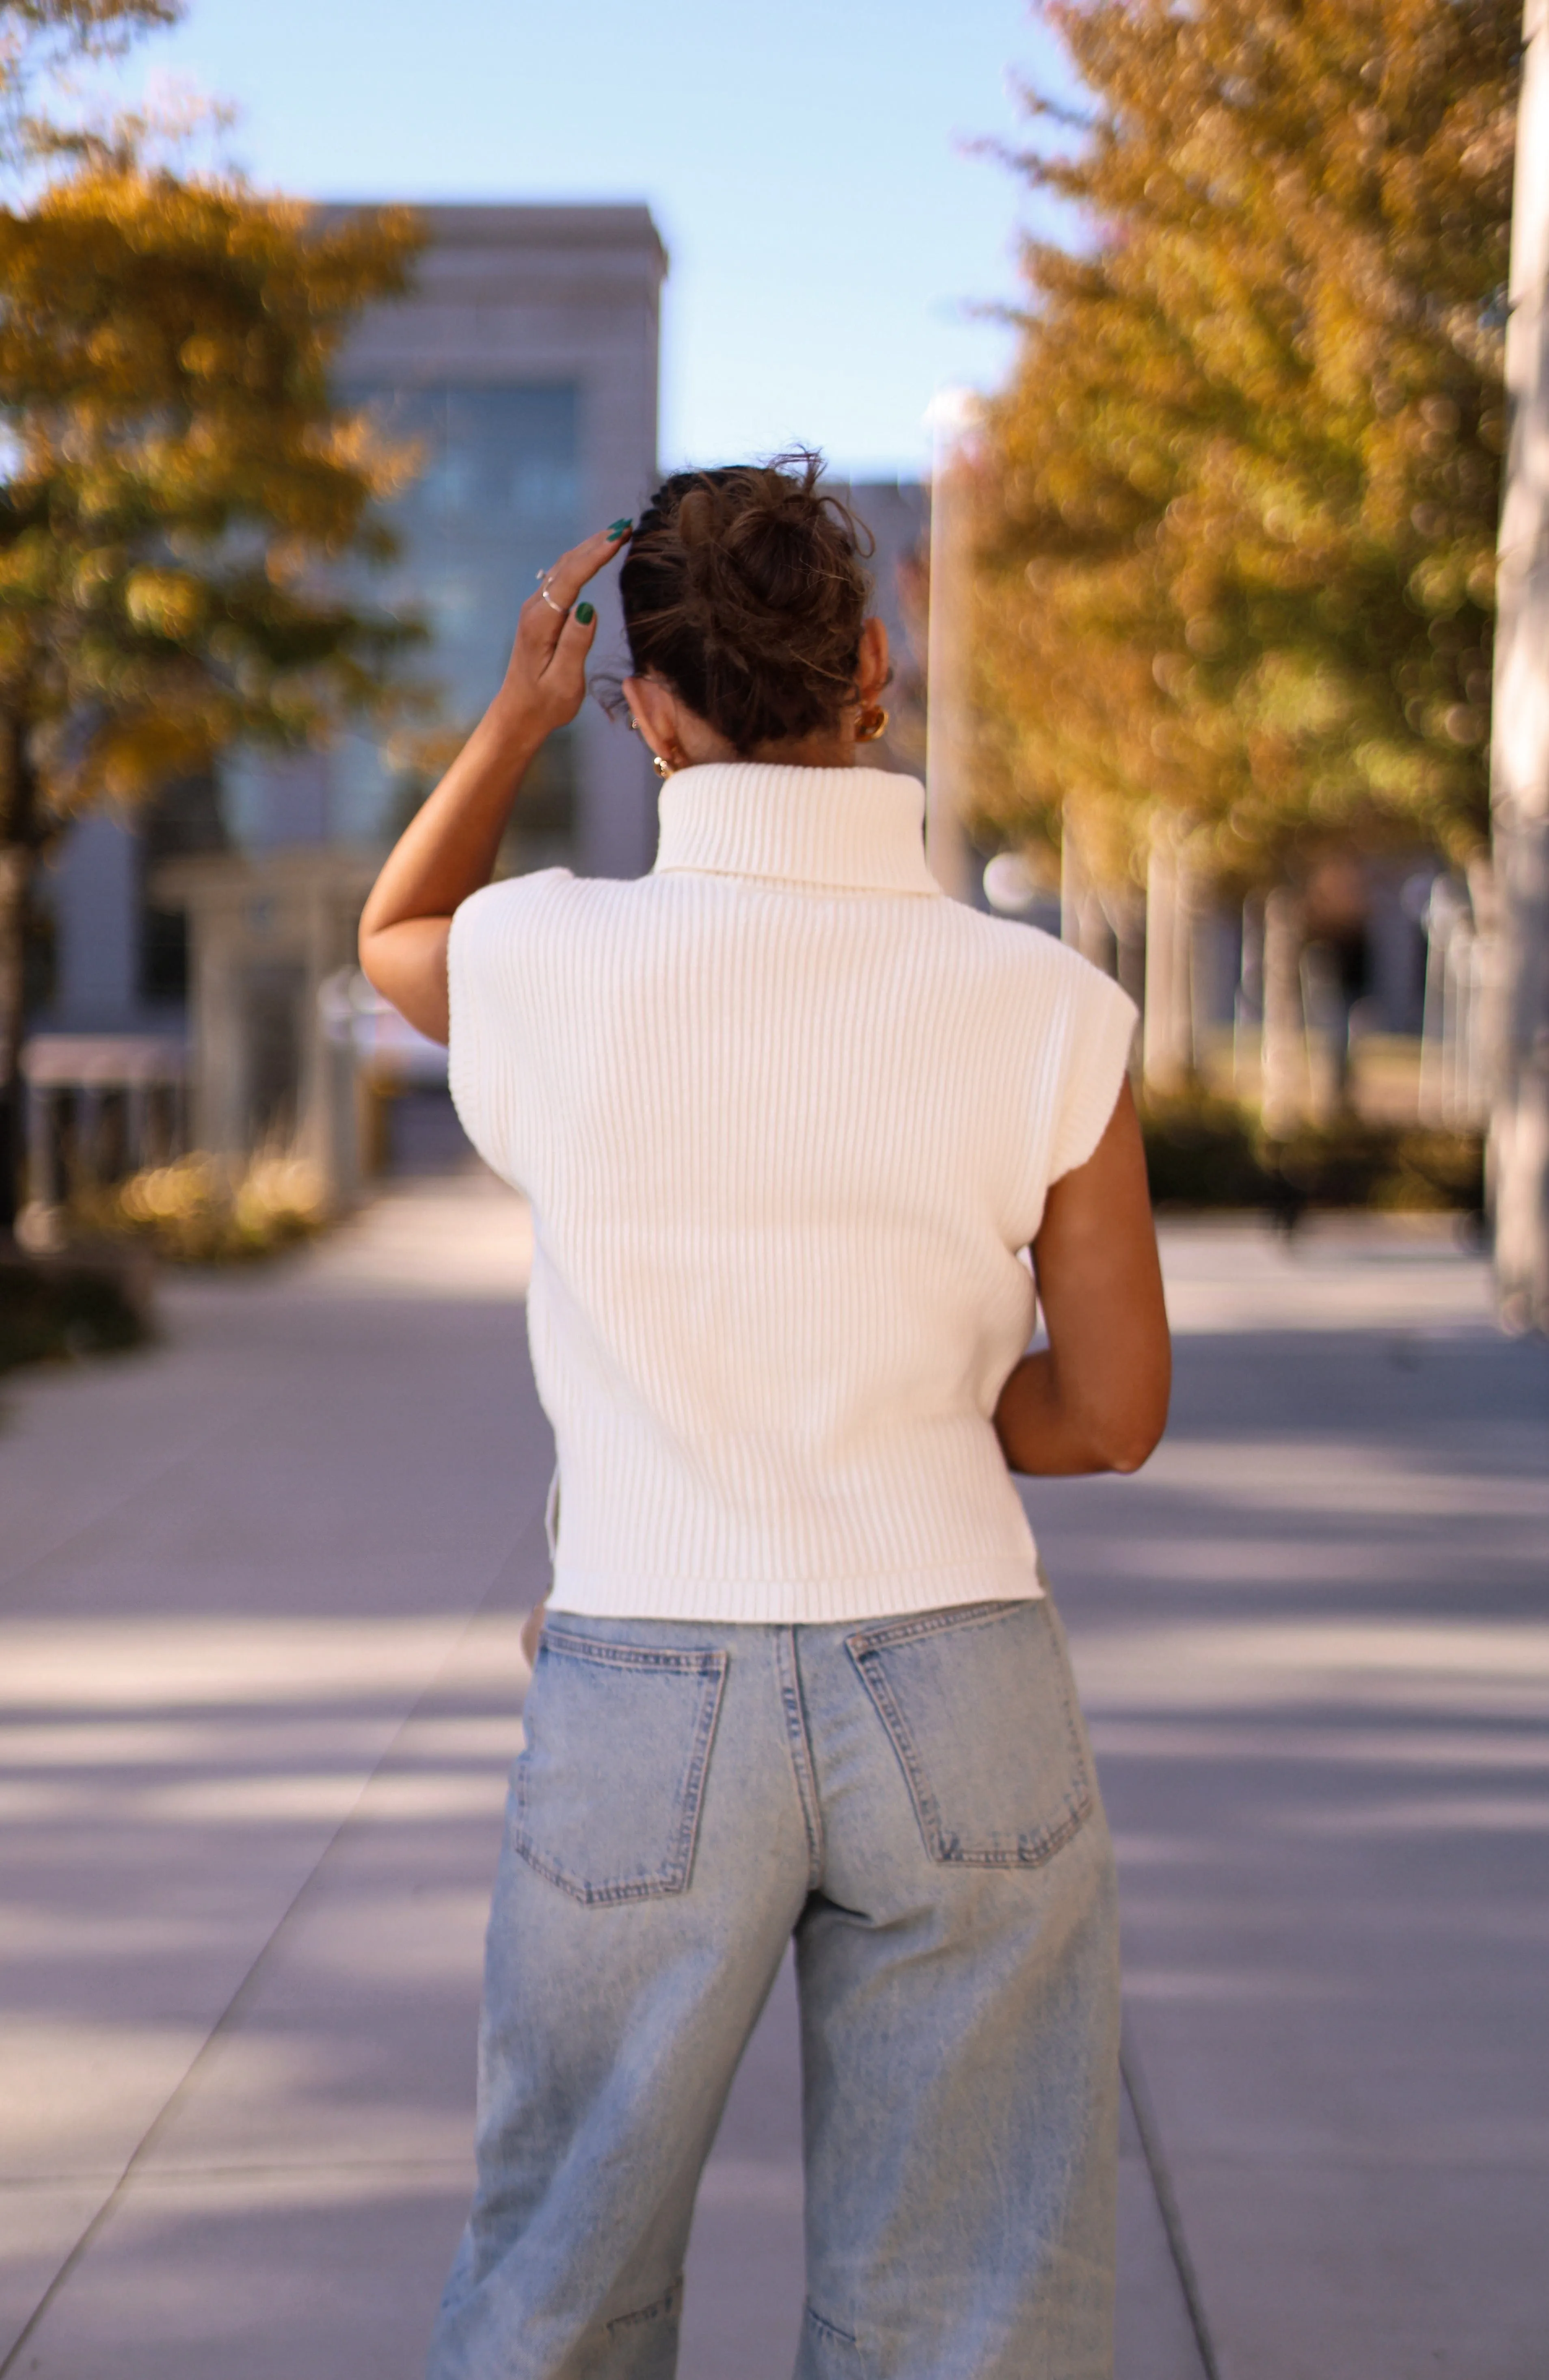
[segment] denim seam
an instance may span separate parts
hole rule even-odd
[[[884,1676],[879,1671],[872,1675],[866,1657],[855,1653],[851,1651],[863,1683],[883,1721],[900,1763],[928,1853],[938,1863],[945,1863],[948,1856],[938,1809],[921,1767],[901,1712]]]
[[[698,1719],[683,1781],[677,1865],[678,1891],[687,1888],[691,1874],[702,1801],[704,1780],[730,1656],[719,1651],[705,1658],[714,1666],[705,1676],[706,1691],[701,1694]]]
[[[1035,1835],[1019,1841],[1015,1848],[969,1851],[959,1847],[956,1839],[943,1855],[943,1864],[976,1867],[1010,1867],[1033,1868],[1044,1864],[1074,1837],[1090,1815],[1092,1804],[1091,1791],[1083,1785],[1077,1795],[1066,1797],[1066,1815],[1056,1823],[1045,1827]]]
[[[1057,1851],[1090,1814],[1094,1799],[1094,1781],[1091,1761],[1077,1706],[1070,1692],[1070,1675],[1067,1653],[1062,1660],[1059,1691],[1060,1706],[1077,1779],[1077,1792],[1067,1800],[1072,1814],[1069,1821],[1050,1848]],[[1051,1635],[1063,1651],[1062,1635],[1052,1602],[1045,1609]]]
[[[629,2311],[608,2321],[605,2326],[610,2337],[631,2327],[675,2315],[679,2309],[683,2276],[679,2276],[657,2300],[643,2308]]]
[[[604,1906],[672,1896],[686,1890],[690,1878],[702,1798],[703,1782],[719,1709],[729,1657],[723,1651],[698,1654],[646,1654],[630,1666],[669,1666],[701,1678],[702,1685],[686,1765],[679,1783],[677,1831],[665,1861],[654,1875],[595,1885],[561,1868],[539,1850],[527,1830],[525,1783],[520,1761],[515,1772],[515,1825],[512,1830],[512,1847],[533,1871],[585,1906]],[[576,1657],[591,1658],[594,1649],[588,1640],[569,1639],[567,1647]]]
[[[1001,1598],[981,1603],[942,1609],[890,1621],[856,1631],[847,1637],[847,1647],[859,1656],[953,1629],[982,1625],[1019,1613],[1026,1605],[1042,1603],[1043,1597],[1027,1597],[1009,1600]]]
[[[621,1645],[570,1633],[558,1627],[550,1620],[545,1622],[542,1645],[568,1657],[620,1667],[666,1670],[681,1674],[707,1675],[723,1673],[728,1656],[718,1650],[653,1648]]]
[[[808,2299],[804,2306],[805,2318],[814,2328],[848,2349],[859,2350],[859,2342],[857,2338],[823,2315]]]
[[[809,1891],[816,1888],[822,1876],[825,1856],[822,1815],[805,1712],[801,1695],[794,1626],[774,1631],[774,1652],[787,1745],[809,1848]]]

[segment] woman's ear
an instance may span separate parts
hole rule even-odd
[[[646,745],[674,771],[703,762],[734,759],[734,747],[695,713],[671,688],[653,678],[634,676],[624,679],[622,691]]]
[[[678,704],[670,690],[650,678],[625,677],[622,689],[634,722],[651,751],[675,765]]]
[[[870,616],[863,623],[860,634],[856,686],[861,706],[866,708],[876,702],[890,677],[891,666],[887,631],[881,618]]]

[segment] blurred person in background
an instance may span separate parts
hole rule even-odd
[[[1311,1032],[1322,1045],[1327,1082],[1322,1104],[1334,1113],[1348,1112],[1353,1104],[1353,1047],[1360,1026],[1361,1005],[1371,990],[1370,899],[1360,865],[1352,854],[1339,853],[1324,856],[1311,873],[1304,898],[1304,941],[1301,967],[1304,1011]]]
[[[855,761],[885,722],[886,634],[868,612],[867,535],[803,455],[672,477],[644,511],[562,556],[523,611],[506,679],[469,744],[391,854],[363,914],[360,959],[371,980],[421,1031],[447,1041],[457,1108],[475,1146],[533,1207],[531,1351],[558,1451],[552,1571],[491,1915],[480,2049],[476,2201],[440,2308],[433,2380],[660,2380],[673,2370],[694,2193],[735,2070],[794,1934],[803,2038],[808,2288],[799,2374],[896,2380],[1096,2380],[1112,2368],[1119,1985],[1113,1858],[1060,1628],[1012,1475],[1133,1470],[1158,1441],[1168,1403],[1169,1348],[1140,1135],[1125,1074],[1135,1013],[1119,989],[1057,941],[944,898],[925,863],[921,785]],[[640,881],[579,880],[563,868],[489,883],[503,830],[542,740],[577,714],[596,625],[585,585],[618,554],[630,666],[621,692],[663,781],[657,863]],[[1049,1344],[1030,1354],[1037,1283]]]

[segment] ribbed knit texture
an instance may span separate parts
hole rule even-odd
[[[1135,1010],[1116,986],[1049,936],[944,899],[924,865],[920,784],[873,769],[820,771],[738,763],[686,770],[664,786],[656,869],[640,881],[584,880],[556,869],[493,885],[459,908],[451,932],[451,1086],[462,1123],[490,1164],[531,1198],[535,1245],[528,1323],[539,1390],[555,1430],[562,1486],[553,1604],[577,1612],[769,1623],[828,1622],[1040,1592],[1032,1537],[991,1426],[994,1402],[1035,1319],[1031,1281],[1018,1256],[1037,1232],[1048,1183],[1090,1157],[1112,1112],[1128,1057]]]

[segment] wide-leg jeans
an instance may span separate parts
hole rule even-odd
[[[1118,2066],[1116,1920],[1111,1850],[1058,1621],[1049,1599],[934,1609],[858,1625],[777,1627],[550,1616],[530,1693],[489,1932],[480,2060],[477,2196],[439,2313],[432,2380],[668,2380],[675,2370],[685,2253],[696,2189],[736,2068],[794,1932],[802,2027],[807,2291],[797,2380],[1106,2380],[1111,2369]]]

